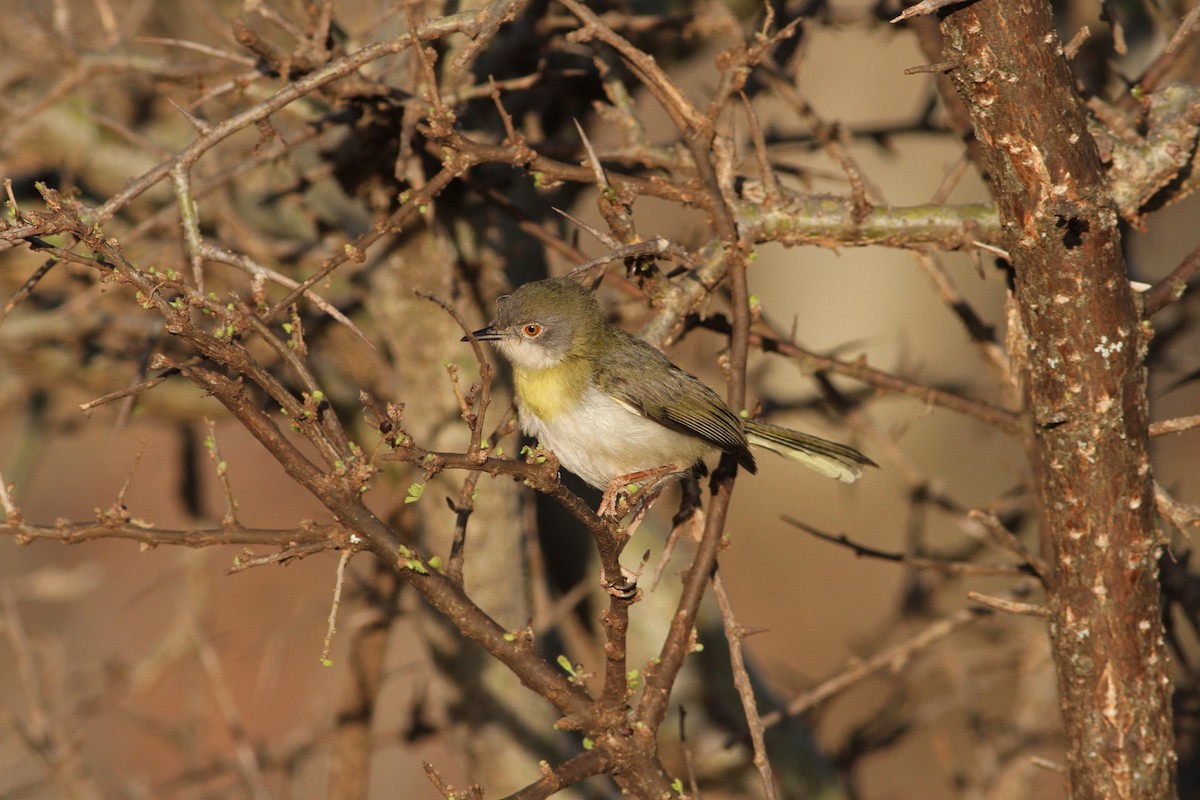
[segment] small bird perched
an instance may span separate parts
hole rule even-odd
[[[714,448],[728,453],[753,474],[757,468],[750,444],[775,451],[826,476],[853,483],[873,461],[850,447],[761,421],[742,419],[711,389],[646,342],[610,324],[591,293],[566,278],[530,282],[498,300],[493,324],[472,334],[476,339],[492,342],[513,366],[516,402],[522,430],[555,454],[560,464],[592,486],[606,490],[599,513],[616,513],[620,507],[618,493],[629,484],[645,484],[649,490],[639,504],[642,510],[667,482],[685,475]]]

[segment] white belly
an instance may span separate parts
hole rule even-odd
[[[596,488],[606,488],[612,478],[671,465],[681,472],[686,471],[711,450],[712,446],[697,438],[680,433],[644,417],[593,387],[588,387],[574,410],[542,419],[518,402],[522,429],[555,454],[562,466]]]

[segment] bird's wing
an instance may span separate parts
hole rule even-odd
[[[636,337],[629,336],[645,357],[648,350],[667,368],[652,370],[656,380],[639,380],[645,377],[645,370],[628,364],[611,363],[595,371],[595,382],[599,389],[630,410],[674,430],[697,437],[734,456],[740,464],[752,472],[757,468],[750,451],[741,421],[726,405],[716,393],[695,377],[674,365],[660,352]]]

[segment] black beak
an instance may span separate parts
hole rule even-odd
[[[482,341],[498,340],[502,338],[502,334],[498,332],[494,326],[489,326],[476,331],[471,334],[475,339]],[[465,342],[469,340],[467,336],[463,336],[460,341]]]

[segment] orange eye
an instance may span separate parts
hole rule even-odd
[[[533,322],[523,325],[522,332],[527,338],[535,338],[543,332],[543,327],[538,323]]]

